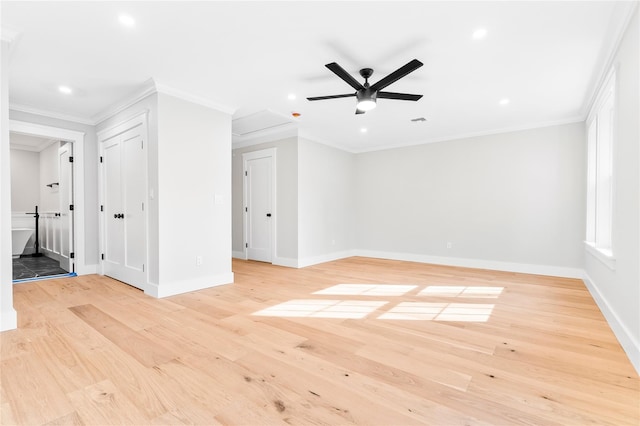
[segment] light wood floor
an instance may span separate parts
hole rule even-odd
[[[640,421],[639,379],[581,280],[576,280],[358,258],[351,258],[298,270],[234,260],[235,284],[158,300],[117,281],[95,275],[14,285],[14,303],[19,315],[19,329],[1,333],[1,376],[0,407],[2,424],[207,424],[272,424],[459,425],[482,424],[509,425],[638,425]],[[338,287],[338,292],[325,289],[341,284],[361,284]]]

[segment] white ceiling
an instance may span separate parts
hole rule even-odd
[[[54,139],[16,133],[12,132],[10,135],[10,146],[12,149],[16,149],[35,152],[40,152],[52,144],[59,141]]]
[[[136,92],[150,78],[162,85],[235,110],[234,119],[265,112],[289,118],[294,111],[302,114],[295,121],[302,136],[357,152],[551,124],[581,120],[633,6],[638,2],[595,1],[507,2],[436,2],[324,1],[196,2],[21,2],[1,1],[3,34],[15,34],[10,55],[10,101],[16,109],[47,111],[95,122],[108,108]],[[323,66],[334,60],[357,78],[360,67],[374,68],[373,83],[416,57],[425,66],[388,87],[388,91],[424,94],[419,102],[382,99],[374,111],[355,116],[355,98],[308,102],[305,97],[353,92],[351,88]],[[124,28],[117,18],[124,13],[136,19],[135,28]],[[471,38],[477,28],[485,28],[488,34],[481,41]],[[68,85],[74,92],[67,96],[58,91],[58,85]],[[507,106],[498,104],[503,97],[511,100]],[[296,100],[288,100],[289,93],[296,93]],[[411,122],[421,116],[426,122]]]

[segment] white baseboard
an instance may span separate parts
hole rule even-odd
[[[297,261],[298,268],[302,268],[318,264],[332,261],[346,258],[355,256],[356,252],[352,250],[347,250],[349,251],[345,251],[330,253],[323,255],[311,257],[304,258]]]
[[[277,257],[273,259],[272,264],[275,265],[296,268],[302,268],[318,264],[355,256],[355,251],[344,251],[331,253],[318,256],[304,258],[300,259]]]
[[[13,308],[8,308],[7,310],[3,310],[0,314],[0,332],[5,331],[12,330],[17,328],[17,311]]]
[[[232,257],[235,258],[239,259],[246,260],[246,257],[244,252],[242,251],[232,251]]]
[[[281,257],[274,257],[272,260],[272,264],[274,265],[288,267],[294,268],[298,268],[298,259]]]
[[[562,267],[546,265],[526,264],[508,262],[461,258],[432,256],[407,253],[388,252],[367,250],[355,250],[353,255],[357,256],[396,260],[452,266],[492,270],[531,274],[583,279],[584,271],[578,268]]]
[[[273,264],[286,267],[299,268],[355,256],[405,261],[462,267],[541,275],[582,279],[584,275],[584,270],[578,268],[562,267],[546,265],[526,264],[475,259],[431,256],[427,255],[369,250],[349,250],[300,259],[278,257],[273,259]]]
[[[76,274],[80,276],[80,275],[84,275],[97,274],[98,272],[98,266],[97,264],[89,265],[80,265],[76,264]]]
[[[228,273],[221,274],[189,280],[177,281],[169,283],[161,284],[149,283],[145,289],[145,293],[157,298],[162,298],[208,288],[226,284],[230,284],[234,282],[234,275],[232,271]]]
[[[611,307],[609,303],[586,272],[584,272],[583,281],[606,319],[608,323],[636,371],[640,376],[640,342],[635,338],[616,313]]]

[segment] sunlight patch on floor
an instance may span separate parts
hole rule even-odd
[[[383,284],[339,284],[328,288],[314,292],[313,294],[322,295],[355,295],[378,296],[400,296],[419,287],[416,285],[405,285]]]
[[[468,322],[486,322],[489,318],[495,305],[491,304],[444,303],[412,302],[402,302],[377,318],[380,319],[403,320],[451,321]]]
[[[365,301],[343,300],[301,299],[288,301],[265,309],[254,313],[254,315],[263,316],[292,317],[329,318],[341,318],[358,319],[363,318],[380,307],[388,303],[387,301]]]
[[[504,289],[504,287],[474,286],[429,286],[419,292],[419,296],[455,297],[480,298],[498,298]]]

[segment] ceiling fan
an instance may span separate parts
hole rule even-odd
[[[369,85],[368,80],[373,73],[373,69],[369,68],[364,68],[359,71],[360,75],[365,79],[364,85],[360,83],[339,65],[335,62],[324,65],[357,91],[353,93],[314,97],[308,97],[308,101],[313,101],[340,98],[356,96],[357,100],[356,114],[362,114],[376,107],[376,103],[377,99],[388,99],[418,101],[422,95],[400,93],[381,91],[386,87],[414,71],[424,64],[420,61],[414,59],[398,69],[372,85]]]

